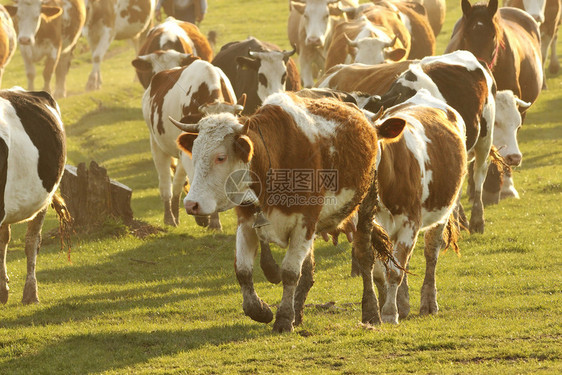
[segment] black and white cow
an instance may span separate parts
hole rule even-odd
[[[53,197],[62,177],[66,158],[65,136],[59,108],[55,100],[46,92],[28,92],[17,90],[0,90],[0,269],[0,303],[6,303],[8,299],[8,281],[6,262],[7,245],[10,239],[10,225],[19,222],[28,221],[28,226],[25,243],[25,251],[27,259],[27,273],[22,302],[26,304],[38,302],[37,282],[35,272],[36,258],[41,242],[41,230],[47,208]]]

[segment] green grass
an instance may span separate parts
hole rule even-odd
[[[259,324],[242,315],[240,291],[233,270],[236,219],[232,211],[222,215],[224,233],[213,234],[196,226],[193,219],[182,213],[180,226],[142,240],[132,236],[93,235],[74,238],[71,264],[54,240],[46,241],[38,257],[37,276],[41,303],[30,306],[20,304],[27,266],[22,244],[26,225],[15,225],[7,258],[11,292],[9,303],[0,307],[0,374],[112,374],[335,373],[354,374],[377,373],[562,373],[561,227],[562,77],[548,75],[548,86],[530,110],[519,138],[525,161],[513,176],[522,199],[504,201],[485,210],[487,224],[485,235],[462,236],[460,259],[450,252],[440,257],[438,271],[440,315],[432,317],[418,317],[419,295],[424,269],[423,250],[418,243],[411,264],[414,275],[410,277],[412,314],[397,327],[386,325],[366,330],[360,323],[361,280],[348,277],[350,246],[346,242],[335,247],[318,241],[316,245],[316,282],[306,302],[317,305],[335,301],[335,308],[306,307],[304,324],[292,334],[272,334],[270,325]],[[103,89],[96,93],[83,92],[90,69],[88,48],[82,40],[68,78],[69,97],[60,101],[68,137],[68,161],[72,164],[94,160],[108,169],[109,175],[133,188],[133,210],[136,218],[162,227],[162,208],[157,189],[157,179],[149,150],[148,133],[141,114],[142,89],[130,64],[135,54],[127,42],[114,42],[108,59],[102,63]],[[219,31],[219,45],[251,35],[289,48],[286,36],[287,1],[246,1],[213,0],[201,29]],[[281,287],[267,283],[259,268],[255,270],[256,290],[270,305],[280,303]],[[27,85],[19,51],[5,72],[3,86]],[[448,1],[447,21],[439,37],[437,52],[443,51],[460,11],[459,1]],[[57,225],[50,211],[44,232]],[[281,260],[284,252],[274,247],[274,257]]]

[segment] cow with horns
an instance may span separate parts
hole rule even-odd
[[[188,214],[207,215],[236,207],[238,219],[235,270],[243,295],[243,311],[255,321],[267,323],[274,318],[269,306],[257,296],[252,280],[253,266],[259,240],[273,242],[288,249],[281,266],[283,294],[273,327],[276,332],[292,331],[294,326],[301,323],[305,299],[313,283],[313,244],[316,233],[330,232],[348,224],[354,214],[358,213],[358,222],[353,240],[356,254],[361,266],[363,280],[362,321],[366,323],[380,323],[380,317],[372,277],[375,255],[373,248],[386,257],[391,246],[385,233],[373,219],[377,202],[376,181],[375,177],[378,143],[394,142],[400,135],[404,124],[392,124],[373,127],[358,108],[332,99],[317,99],[302,98],[288,92],[269,96],[255,114],[249,117],[238,118],[229,113],[206,116],[194,126],[175,122],[185,132],[177,139],[181,149],[192,155],[195,169],[190,191],[183,202]],[[310,186],[305,189],[283,185],[283,177],[305,170],[311,175]]]
[[[54,99],[47,92],[27,92],[19,90],[1,90],[0,95],[0,275],[0,302],[5,304],[8,299],[9,288],[6,261],[7,247],[10,240],[10,224],[28,221],[25,245],[25,252],[27,259],[27,273],[22,302],[26,304],[39,302],[36,275],[36,259],[41,243],[41,231],[47,208],[51,200],[58,214],[66,213],[65,220],[69,220],[68,212],[61,198],[55,195],[63,173],[66,157],[65,136],[59,108]]]

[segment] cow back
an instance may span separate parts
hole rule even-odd
[[[4,7],[5,6],[0,5],[0,69],[4,67],[8,64],[12,57],[15,52],[16,47],[17,43],[17,36],[13,24],[12,20],[10,16]]]

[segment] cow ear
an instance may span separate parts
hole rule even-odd
[[[340,16],[344,14],[343,10],[339,7],[339,2],[335,4],[329,4],[329,14],[333,16]]]
[[[195,61],[201,59],[197,56],[194,56],[190,54],[186,54],[181,60],[180,62],[180,66],[184,67],[188,66]]]
[[[234,144],[234,149],[235,153],[244,163],[248,163],[252,159],[254,150],[253,147],[253,143],[250,138],[246,135],[240,135],[236,137]]]
[[[184,132],[178,136],[177,140],[177,144],[180,149],[185,152],[191,157],[192,156],[192,152],[193,144],[198,135],[198,133],[190,133]]]
[[[464,16],[467,17],[469,16],[472,10],[472,7],[469,1],[467,0],[462,0],[461,3],[462,11]]]
[[[236,56],[236,61],[239,67],[243,70],[252,69],[257,71],[260,67],[260,63],[257,59],[253,59],[245,56],[238,56],[237,58]]]
[[[147,56],[140,56],[131,61],[132,64],[138,71],[143,72],[152,72],[153,68],[152,63],[145,57]]]
[[[8,12],[11,17],[12,17],[16,16],[18,8],[17,6],[11,5],[4,5],[4,6]]]
[[[305,10],[306,4],[298,2],[292,1],[291,2],[290,6],[291,4],[292,9],[295,9],[298,13],[303,14]]]
[[[243,93],[237,101],[237,103],[236,104],[241,106],[245,108],[247,96],[246,93]]]
[[[404,58],[406,54],[406,50],[403,48],[397,48],[389,51],[385,51],[385,59],[389,59],[389,60],[397,62]]]
[[[487,7],[488,12],[491,17],[492,17],[496,14],[498,7],[498,0],[489,0]]]
[[[381,124],[376,127],[377,133],[379,140],[384,139],[388,141],[393,141],[398,140],[398,138],[402,133],[406,124],[406,120],[399,118],[393,117],[386,120]]]
[[[56,18],[61,15],[63,11],[62,8],[54,6],[48,6],[45,5],[41,6],[41,13],[44,17],[46,21],[50,21]]]

